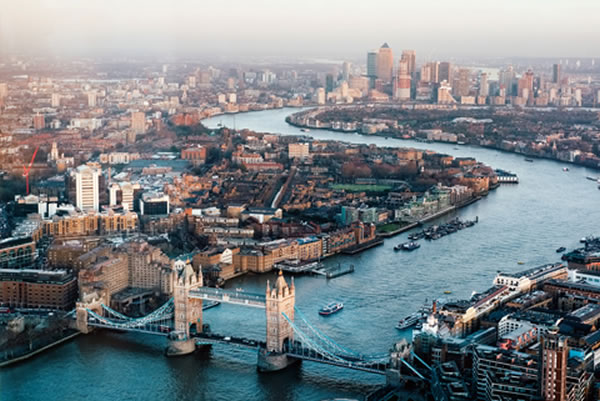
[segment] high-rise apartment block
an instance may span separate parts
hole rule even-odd
[[[134,133],[138,134],[139,133],[144,133],[146,129],[145,113],[143,112],[132,112],[131,117],[131,129]]]
[[[552,327],[547,334],[542,337],[540,349],[541,371],[541,391],[543,399],[549,401],[566,401],[567,383],[567,365],[569,350],[566,337],[558,334],[558,327]]]
[[[8,95],[8,87],[7,83],[0,83],[0,99],[3,99],[7,97]]]
[[[39,114],[39,113],[33,116],[33,126],[35,130],[41,130],[45,128],[45,117],[43,114]]]

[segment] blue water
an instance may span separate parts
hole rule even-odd
[[[421,241],[421,248],[411,253],[397,253],[392,249],[395,244],[406,240],[408,233],[386,240],[384,245],[353,256],[340,256],[326,260],[326,264],[355,264],[355,273],[330,280],[319,277],[297,277],[296,305],[313,324],[345,346],[367,353],[384,352],[403,335],[393,328],[398,320],[411,312],[427,299],[446,296],[443,291],[452,291],[451,297],[469,297],[474,290],[483,290],[490,286],[497,270],[516,271],[542,264],[559,261],[555,249],[561,246],[575,248],[580,238],[595,232],[600,218],[600,192],[594,182],[584,179],[589,175],[595,176],[600,173],[570,164],[568,173],[563,171],[564,163],[537,159],[532,163],[525,162],[523,156],[481,148],[370,137],[319,130],[304,133],[285,123],[284,118],[294,110],[284,109],[215,117],[204,122],[208,127],[216,127],[220,122],[227,126],[281,134],[310,135],[321,140],[327,139],[384,146],[426,148],[456,156],[471,156],[494,167],[516,172],[520,179],[519,185],[503,185],[480,201],[441,219],[479,217],[479,224],[433,242]],[[164,339],[130,334],[93,333],[51,350],[31,360],[0,371],[0,400],[258,400],[319,400],[337,397],[359,398],[384,382],[383,377],[308,362],[276,374],[257,374],[255,366],[256,352],[216,346],[208,353],[173,359],[163,357]],[[261,339],[265,336],[264,310],[222,305],[205,312],[205,319],[215,332]],[[252,292],[263,292],[267,278],[273,280],[273,274],[242,276],[229,284],[231,288],[241,287]],[[318,308],[332,299],[345,303],[344,310],[327,318],[317,315]]]

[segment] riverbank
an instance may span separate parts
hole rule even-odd
[[[390,238],[402,233],[408,231],[425,223],[435,219],[443,216],[453,211],[461,209],[469,205],[478,201],[483,198],[480,196],[478,196],[473,198],[458,205],[454,205],[432,214],[425,217],[416,222],[410,223],[402,226],[395,230],[384,232],[378,232],[378,236],[384,238]],[[495,189],[499,186],[497,186],[492,189]]]
[[[49,349],[64,343],[76,337],[81,334],[79,331],[72,331],[71,333],[59,339],[23,354],[11,358],[0,362],[0,368],[12,365],[31,358]],[[11,355],[13,351],[7,351],[3,354],[7,355]]]
[[[424,144],[437,143],[450,145],[480,147],[513,154],[520,155],[527,158],[537,158],[589,168],[600,171],[600,164],[594,164],[591,162],[582,162],[574,160],[566,160],[561,158],[548,155],[516,150],[511,150],[503,148],[499,145],[493,144],[485,144],[455,141],[431,140],[412,136],[408,137],[401,136],[394,132],[386,132],[382,131],[369,133],[365,133],[360,129],[357,128],[358,121],[346,122],[344,123],[352,125],[356,128],[349,129],[332,127],[330,123],[323,123],[323,126],[306,123],[304,124],[298,121],[296,117],[318,111],[318,108],[310,108],[302,111],[295,112],[285,117],[285,122],[290,125],[298,128],[305,129],[327,131],[335,132],[345,134],[354,134],[369,137],[375,136],[390,139],[390,138],[405,141],[416,141]]]

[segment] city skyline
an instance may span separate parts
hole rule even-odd
[[[322,4],[312,0],[284,8],[271,0],[249,3],[238,1],[199,7],[195,2],[183,1],[164,9],[157,1],[118,3],[112,0],[101,4],[61,1],[28,0],[24,4],[6,4],[0,18],[0,53],[31,53],[41,55],[93,56],[212,57],[336,57],[359,58],[365,49],[375,49],[386,41],[392,49],[412,48],[426,60],[452,56],[460,57],[595,57],[596,48],[591,38],[600,36],[600,30],[593,19],[600,9],[600,3],[588,0],[579,0],[575,2],[542,1],[536,0],[523,4],[514,0],[506,1],[501,9],[489,2],[460,1],[454,2],[427,1],[416,4],[403,4],[380,1],[351,6],[339,1]]]
[[[600,401],[600,208],[600,63],[593,39],[600,37],[598,0],[504,2],[453,0],[347,2],[339,0],[277,3],[273,0],[215,2],[138,0],[24,0],[0,5],[0,240],[0,390],[2,400],[239,400]]]

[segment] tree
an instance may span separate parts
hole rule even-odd
[[[220,147],[211,147],[208,149],[206,162],[209,164],[216,164],[221,161],[223,155],[221,150]]]

